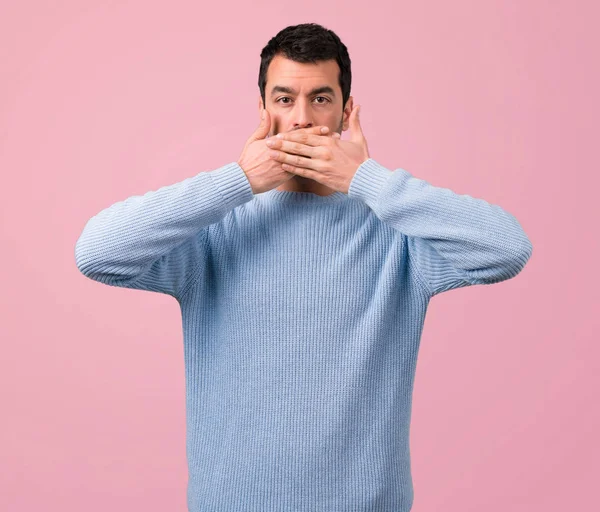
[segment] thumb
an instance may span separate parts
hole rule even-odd
[[[352,111],[350,117],[349,122],[351,134],[351,139],[354,141],[358,141],[363,139],[364,137],[360,124],[359,115],[360,105],[357,105]]]
[[[262,116],[261,123],[252,136],[252,140],[258,140],[266,138],[267,134],[269,133],[270,127],[270,114],[266,109],[262,109]]]

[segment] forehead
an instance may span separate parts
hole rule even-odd
[[[274,85],[279,85],[290,86],[300,88],[310,88],[314,85],[330,85],[333,89],[339,88],[338,76],[339,74],[339,66],[335,60],[320,61],[313,63],[301,63],[288,59],[281,55],[276,55],[272,60],[267,70],[266,85],[267,91],[270,91]]]

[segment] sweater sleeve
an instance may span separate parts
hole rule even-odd
[[[499,206],[465,194],[458,194],[447,188],[436,187],[401,168],[391,171],[370,158],[360,165],[350,184],[348,195],[363,201],[372,209],[379,219],[403,234],[408,248],[408,259],[421,283],[430,296],[453,289],[478,284],[492,284],[512,278],[520,272],[532,255],[532,244],[517,220]]]
[[[107,285],[151,291],[167,294],[179,299],[197,274],[202,271],[206,255],[206,245],[208,226],[220,220],[232,209],[252,199],[254,195],[250,184],[243,170],[235,161],[215,170],[200,173],[177,183],[114,203],[88,220],[75,245],[75,258],[78,269],[87,277]]]

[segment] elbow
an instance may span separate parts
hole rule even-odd
[[[533,251],[533,246],[530,240],[527,235],[523,232],[519,242],[517,245],[518,249],[514,251],[514,255],[512,259],[512,264],[517,270],[516,274],[520,273],[530,259]]]
[[[493,284],[502,282],[510,279],[518,275],[523,269],[531,257],[532,251],[532,245],[530,240],[524,235],[517,244],[512,244],[510,248],[496,252],[493,263],[482,268],[471,271],[471,278],[470,282],[473,284]]]
[[[529,238],[524,234],[524,239],[521,248],[521,259],[522,263],[521,270],[531,257],[533,250],[533,246]]]
[[[86,236],[85,231],[76,242],[74,250],[74,257],[77,268],[84,276],[95,281],[106,283],[110,281],[112,272],[111,271],[112,266],[106,259],[105,252],[93,238]]]
[[[75,263],[78,269],[85,277],[104,284],[115,285],[124,285],[128,282],[134,280],[141,274],[143,269],[138,265],[125,261],[123,257],[113,251],[109,251],[103,243],[101,238],[88,236],[85,231],[75,243],[74,254]]]
[[[91,248],[91,244],[87,239],[84,232],[82,233],[76,242],[74,252],[75,263],[79,271],[85,276],[94,279],[94,270],[97,266],[95,259],[94,252]]]
[[[517,244],[515,244],[511,250],[505,254],[504,264],[496,282],[510,279],[518,275],[524,268],[531,257],[533,249],[530,239],[523,233],[523,235]]]

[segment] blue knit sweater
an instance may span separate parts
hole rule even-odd
[[[532,254],[532,244],[516,219],[497,205],[433,185],[401,168],[391,171],[370,158],[359,167],[346,194],[337,192],[325,197],[311,193],[272,190],[255,195],[243,170],[236,162],[116,203],[89,219],[75,246],[76,265],[85,276],[108,285],[163,293],[173,296],[181,306],[185,361],[188,481],[187,493],[189,512],[408,512],[413,502],[409,433],[414,376],[421,334],[430,298],[442,292],[471,285],[496,283],[517,276]]]

